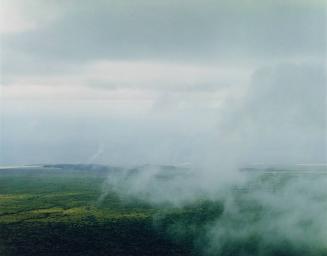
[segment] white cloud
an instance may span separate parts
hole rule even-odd
[[[100,141],[108,151],[102,156],[104,161],[113,157],[121,162],[166,162],[191,161],[193,156],[201,162],[208,158],[223,160],[243,149],[248,152],[247,160],[251,158],[252,151],[256,161],[271,158],[298,159],[305,154],[310,161],[320,158],[323,133],[321,110],[325,105],[320,96],[323,84],[318,81],[320,70],[300,63],[317,62],[320,68],[326,51],[325,42],[325,3],[321,1],[255,1],[182,1],[178,2],[171,0],[158,2],[145,0],[129,1],[104,0],[92,1],[24,0],[3,0],[1,32],[3,54],[1,100],[6,103],[1,105],[4,123],[5,144],[11,146],[3,159],[8,162],[22,161],[27,151],[30,155],[29,162],[40,162],[49,160],[76,161],[87,158],[88,150],[95,143],[95,153]],[[282,62],[290,62],[290,66],[278,66]],[[164,144],[162,152],[154,149]],[[284,125],[289,120],[294,121],[291,125]],[[308,133],[316,134],[307,138]],[[314,89],[313,81],[317,82]],[[263,69],[259,66],[269,66]]]
[[[251,68],[215,66],[199,66],[184,64],[152,62],[102,61],[99,61],[84,65],[67,74],[45,75],[32,75],[18,76],[8,82],[3,88],[3,99],[15,98],[46,99],[99,99],[103,98],[112,99],[154,99],[161,95],[180,93],[197,95],[201,98],[210,98],[214,95],[221,93],[223,94],[236,88],[239,90],[243,89],[251,75]]]
[[[31,29],[35,28],[37,25],[35,22],[29,19],[24,15],[24,11],[21,5],[17,4],[17,2],[8,0],[5,0],[1,1],[1,11],[0,16],[1,14],[0,29],[0,33],[11,33],[20,32]]]
[[[56,20],[65,13],[64,9],[53,1],[31,0],[1,0],[0,5],[0,13],[1,17],[0,22],[0,34],[8,34],[24,32],[37,29],[43,27]]]

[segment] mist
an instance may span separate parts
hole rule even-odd
[[[0,143],[0,165],[53,164],[101,164],[120,168],[120,172],[111,173],[102,181],[101,194],[97,200],[99,208],[113,192],[127,204],[135,200],[162,210],[153,220],[153,226],[176,243],[185,243],[201,255],[327,255],[327,222],[325,216],[327,208],[327,178],[326,174],[327,152],[326,3],[322,1],[165,1],[151,2],[142,0],[121,2],[113,0],[89,1],[38,1],[3,0],[3,23],[0,27],[1,38]],[[171,217],[176,211],[190,213],[190,219],[178,216],[174,222]],[[205,218],[192,216],[194,208],[204,212]]]
[[[239,165],[256,162],[268,163],[303,163],[326,162],[326,11],[324,1],[269,1],[265,4],[258,1],[205,2],[151,3],[141,0],[136,3],[120,3],[111,0],[94,3],[86,0],[81,6],[74,1],[68,4],[52,1],[24,1],[16,0],[3,2],[3,18],[4,24],[1,28],[1,42],[3,53],[1,69],[1,163],[88,162],[101,147],[102,154],[92,161],[116,165],[206,163],[213,165],[226,161]],[[49,43],[44,42],[43,38],[49,38]]]

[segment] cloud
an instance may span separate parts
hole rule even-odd
[[[163,95],[172,94],[191,94],[200,96],[207,95],[215,95],[219,97],[219,92],[223,97],[223,92],[231,90],[240,84],[245,83],[249,78],[252,70],[239,67],[199,65],[168,63],[144,61],[96,61],[72,70],[68,73],[51,75],[51,74],[28,75],[15,77],[5,83],[2,91],[4,99],[19,98],[43,99],[41,98],[56,99],[68,98],[75,99],[97,99],[101,98],[114,99],[122,99],[120,98],[130,99],[138,95],[144,99],[154,99]]]
[[[33,24],[38,24],[34,30],[23,30],[19,33],[10,34],[2,37],[2,41],[4,52],[4,70],[8,72],[19,73],[26,69],[39,73],[43,65],[51,66],[46,72],[59,70],[63,62],[81,63],[102,59],[117,60],[163,60],[171,62],[246,63],[269,60],[304,58],[309,57],[322,58],[321,53],[325,51],[326,39],[326,7],[323,2],[315,1],[310,2],[298,1],[242,1],[177,1],[151,2],[142,0],[122,2],[113,1],[84,1],[82,5],[77,1],[66,2],[52,1],[36,2],[23,12],[31,18]],[[16,66],[20,59],[18,53],[22,53],[28,58],[32,65]],[[42,10],[42,17],[51,15],[55,17],[49,23],[38,18],[41,12],[37,9]],[[23,6],[21,2],[15,1],[18,10]],[[11,51],[16,53],[8,55]]]
[[[104,152],[97,161],[118,163],[171,163],[190,162],[194,164],[207,164],[206,168],[214,169],[218,166],[242,165],[257,162],[275,163],[284,162],[301,163],[326,162],[326,74],[322,63],[310,62],[296,63],[286,62],[257,68],[257,70],[244,72],[245,78],[240,80],[238,68],[225,70],[220,78],[220,72],[215,72],[216,68],[198,69],[193,66],[173,66],[153,63],[121,62],[117,65],[113,62],[98,62],[79,73],[64,77],[39,77],[26,78],[16,83],[3,87],[3,135],[6,139],[5,144],[17,146],[8,148],[6,160],[18,155],[35,163],[35,158],[65,160],[88,159],[97,149],[100,142],[104,144]],[[97,78],[104,82],[103,89],[85,85],[83,82],[93,80],[90,78]],[[50,155],[46,158],[39,152],[41,145],[51,146]],[[218,86],[213,90],[198,83],[207,79]],[[196,89],[190,89],[184,82],[184,76],[195,81]],[[240,81],[230,85],[220,84],[219,79],[232,81],[234,74]],[[120,86],[106,88],[106,81]],[[73,153],[58,153],[62,147]],[[25,126],[41,123],[30,129]],[[147,77],[148,68],[153,72]],[[31,155],[22,153],[28,149]],[[79,137],[88,139],[79,141]],[[34,138],[37,133],[39,139]]]
[[[2,0],[1,3],[1,12],[0,33],[4,39],[7,36],[13,36],[14,34],[25,33],[31,33],[34,31],[42,28],[49,25],[49,24],[57,19],[62,15],[63,11],[56,8],[54,1],[28,0]],[[46,9],[46,13],[42,11]]]
[[[279,162],[324,162],[326,161],[327,151],[326,145],[327,103],[326,72],[322,63],[307,63],[281,63],[277,65],[262,67],[253,73],[252,79],[247,92],[238,106],[231,108],[225,113],[224,122],[224,130],[228,130],[231,135],[236,136],[236,143],[240,143],[242,150],[240,150],[246,154],[242,157],[248,161],[255,158],[262,161]]]
[[[50,147],[54,159],[72,160],[89,158],[86,154],[94,154],[99,143],[103,141],[105,150],[98,161],[105,161],[106,157],[115,162],[169,162],[213,162],[214,167],[219,162],[262,161],[289,160],[314,161],[324,158],[323,138],[325,134],[325,65],[324,58],[326,54],[326,3],[322,1],[212,1],[144,1],[74,1],[22,1],[14,0],[6,3],[23,20],[22,26],[2,35],[1,97],[3,101],[6,143],[14,145],[9,147],[4,161],[12,161],[16,158],[27,159],[31,162],[49,160],[49,156],[39,153],[45,145]],[[92,129],[75,134],[73,130],[90,122]],[[40,122],[44,124],[30,130],[23,127]],[[113,131],[109,129],[116,121],[121,127]],[[43,142],[35,138],[36,134],[43,134]],[[59,153],[61,147],[68,148],[67,152]],[[32,145],[29,155],[23,154]],[[142,125],[134,123],[139,119],[143,121]],[[49,138],[56,136],[60,139],[54,141]],[[21,119],[25,122],[20,130]],[[59,124],[65,128],[57,130]],[[89,139],[79,140],[78,136]]]
[[[12,2],[6,1],[2,1],[0,30],[0,33],[16,33],[35,28],[36,24],[25,17],[24,17],[22,8],[18,5]]]

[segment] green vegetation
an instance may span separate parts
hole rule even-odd
[[[295,256],[299,255],[318,256],[327,256],[325,211],[327,206],[326,173],[297,175],[293,173],[267,173],[263,175],[254,175],[240,186],[234,186],[215,198],[221,198],[216,200],[205,197],[177,205],[166,203],[151,203],[136,195],[118,194],[113,185],[108,179],[114,178],[118,170],[105,167],[63,165],[59,167],[55,165],[42,168],[23,168],[0,170],[0,256],[51,255],[106,255],[123,256],[149,255],[194,256],[198,255],[213,256]],[[174,181],[176,174],[173,172],[157,173],[153,179],[160,179],[152,189],[159,185],[174,188],[169,182]],[[134,170],[118,178],[119,182],[125,182],[129,185],[145,171]],[[183,178],[183,173],[178,173],[178,179]]]
[[[0,256],[20,255],[190,255],[190,250],[182,246],[176,246],[168,237],[164,237],[153,225],[153,218],[158,212],[158,208],[152,207],[143,202],[128,203],[121,199],[113,192],[109,193],[99,205],[98,200],[101,194],[101,187],[106,177],[105,173],[99,174],[88,172],[81,175],[80,172],[56,169],[18,170],[0,170]]]

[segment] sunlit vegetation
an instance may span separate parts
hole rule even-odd
[[[158,208],[153,208],[141,202],[130,204],[124,202],[114,193],[109,194],[99,205],[98,200],[101,193],[101,185],[105,179],[105,175],[91,172],[83,174],[53,169],[51,171],[45,169],[37,171],[8,170],[0,171],[0,255],[126,255],[189,255],[190,251],[184,248],[177,246],[154,229],[152,224],[154,215],[158,212]]]
[[[129,198],[118,194],[109,188],[103,198],[103,184],[110,185],[107,181],[108,173],[113,170],[102,167],[89,170],[83,166],[80,171],[75,167],[56,168],[49,166],[45,168],[0,170],[0,256],[49,255],[132,255],[184,255],[235,256],[239,255],[250,256],[294,256],[298,255],[327,256],[327,247],[323,243],[324,239],[317,231],[321,230],[315,225],[320,222],[309,218],[320,213],[318,208],[316,213],[306,216],[299,212],[290,210],[287,204],[293,203],[284,196],[295,197],[297,192],[305,194],[297,196],[312,206],[326,205],[326,194],[317,189],[317,193],[312,195],[301,186],[297,187],[296,182],[290,186],[289,181],[297,178],[292,174],[256,176],[241,187],[233,188],[225,199],[215,200],[204,197],[177,206],[173,204],[153,204],[136,197]],[[303,241],[301,232],[307,232],[308,236]],[[325,174],[320,174],[319,180],[325,179]],[[282,224],[281,229],[274,226]],[[294,213],[299,216],[293,218]]]

